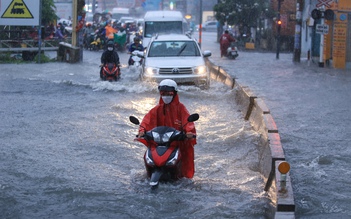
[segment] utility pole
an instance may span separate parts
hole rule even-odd
[[[42,37],[42,27],[41,29],[42,23],[42,1],[44,0],[40,0],[39,7],[39,18],[38,39],[39,52],[38,55],[38,63],[41,63],[41,50],[42,40],[41,35]]]
[[[281,2],[284,0],[278,0],[278,9],[277,24],[276,22],[277,26],[277,44],[276,59],[279,59],[280,45],[280,39],[281,23],[281,18],[280,14],[281,6]]]
[[[75,47],[76,47],[77,43],[77,35],[76,31],[77,21],[77,4],[78,0],[73,0],[72,3],[72,46]]]
[[[203,13],[202,8],[202,0],[200,0],[200,13],[199,28],[199,42],[198,42],[201,49],[202,37],[202,17]]]
[[[294,47],[294,51],[293,62],[300,62],[301,52],[301,31],[302,19],[302,15],[303,1],[301,0],[297,0],[296,9],[296,19],[295,32]]]
[[[96,0],[92,0],[92,10],[93,16],[95,14],[95,10]]]
[[[324,34],[320,34],[320,52],[319,63],[319,67],[324,67]],[[324,26],[325,17],[324,16],[325,9],[324,5],[320,8],[321,14],[321,25]]]

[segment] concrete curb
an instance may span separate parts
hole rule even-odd
[[[245,120],[249,120],[254,130],[261,134],[260,143],[259,156],[260,172],[266,179],[266,185],[264,190],[267,192],[271,189],[273,196],[271,201],[276,204],[273,214],[275,219],[280,219],[295,218],[295,208],[293,192],[289,173],[282,175],[277,169],[280,163],[285,162],[285,157],[283,148],[281,143],[278,129],[269,109],[264,102],[264,101],[253,94],[248,87],[242,86],[223,69],[219,66],[217,66],[209,60],[207,58],[207,65],[210,69],[211,75],[211,79],[221,82],[225,84],[236,91],[235,95],[235,100],[241,109],[245,114]]]

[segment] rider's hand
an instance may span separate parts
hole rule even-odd
[[[145,134],[145,132],[144,131],[140,131],[138,134],[138,138],[140,138],[144,136]]]
[[[187,132],[186,135],[186,137],[190,139],[191,138],[193,138],[194,134],[195,133],[189,132]]]

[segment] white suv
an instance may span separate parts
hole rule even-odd
[[[153,37],[150,42],[145,53],[141,77],[142,80],[155,81],[159,82],[164,79],[173,79],[179,84],[194,84],[205,89],[209,88],[210,82],[210,74],[209,69],[206,65],[205,58],[211,56],[211,51],[206,51],[202,52],[196,40],[189,35],[173,34],[171,35],[161,35]]]

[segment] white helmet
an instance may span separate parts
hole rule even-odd
[[[177,87],[177,83],[173,80],[169,79],[165,79],[161,81],[158,87],[158,90],[161,91],[173,91],[177,92],[178,91]]]

